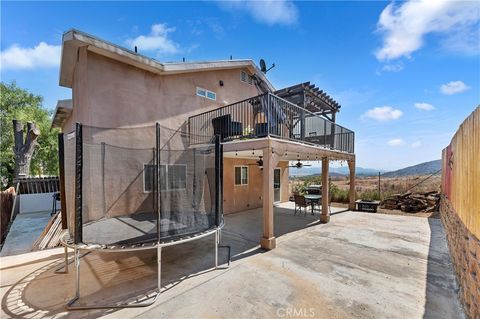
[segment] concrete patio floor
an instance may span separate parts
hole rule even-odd
[[[291,318],[295,317],[324,318],[464,318],[457,297],[457,289],[443,229],[440,220],[353,212],[334,213],[329,224],[318,224],[318,216],[293,216],[291,202],[275,208],[275,233],[277,237],[277,249],[268,252],[262,251],[258,245],[261,234],[262,219],[261,208],[225,216],[226,226],[222,234],[222,244],[232,246],[232,265],[227,269],[210,270],[214,262],[213,249],[214,239],[209,237],[193,242],[164,249],[162,255],[162,284],[164,291],[154,305],[144,308],[112,309],[67,312],[64,305],[74,294],[73,267],[69,274],[54,274],[53,270],[62,262],[62,249],[57,249],[1,258],[1,280],[2,318],[16,317],[37,318],[55,317],[92,318],[103,316],[107,318]],[[141,253],[92,253],[82,258],[81,287],[82,297],[79,304],[117,303],[144,296],[147,291],[155,288],[156,280],[155,252],[149,251]],[[227,259],[222,249],[221,263]]]

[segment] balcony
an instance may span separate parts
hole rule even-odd
[[[354,154],[354,132],[324,118],[317,114],[296,105],[271,93],[266,93],[248,99],[190,117],[189,122],[190,144],[201,144],[206,143],[216,134],[220,135],[223,142],[267,137],[271,137],[314,145],[327,149]]]

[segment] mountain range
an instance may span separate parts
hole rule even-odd
[[[441,160],[433,160],[435,161],[430,161],[407,167],[394,171],[388,172],[381,175],[387,177],[399,177],[415,175],[425,175],[432,174],[440,170],[441,170]]]
[[[441,160],[434,160],[407,167],[397,170],[388,172],[384,170],[380,170],[372,168],[368,168],[356,167],[356,176],[375,176],[380,172],[382,176],[387,177],[399,177],[415,175],[424,175],[431,174],[441,169]],[[299,169],[291,168],[289,172],[290,176],[298,176],[321,175],[321,167],[315,166],[317,167],[303,167]],[[349,174],[348,166],[343,166],[341,167],[330,167],[329,170],[330,175],[334,176],[345,175],[345,176]]]

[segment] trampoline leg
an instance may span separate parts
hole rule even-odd
[[[162,248],[159,243],[157,247],[157,264],[158,270],[157,268],[158,274],[157,276],[158,280],[157,284],[158,286],[158,294],[160,294],[161,290],[161,258]]]
[[[76,288],[75,297],[71,300],[68,302],[68,306],[71,306],[79,299],[80,295],[80,260],[79,251],[77,247],[75,247],[74,249],[74,253],[75,273],[75,284]]]
[[[219,268],[218,267],[218,253],[219,237],[219,233],[218,228],[215,233],[215,269]]]
[[[65,244],[64,249],[64,264],[65,262],[64,269],[65,273],[68,273],[68,248]]]
[[[68,256],[68,247],[66,246],[64,246],[64,265],[57,268],[56,268],[54,272],[58,274],[64,274],[68,273],[68,263],[69,265]]]

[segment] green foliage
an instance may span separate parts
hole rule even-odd
[[[380,195],[377,190],[366,190],[368,191],[361,192],[358,196],[360,199],[365,200],[380,200]]]
[[[13,149],[14,145],[14,137],[12,123],[13,119],[21,120],[25,125],[27,121],[34,122],[40,131],[40,135],[37,140],[38,144],[35,149],[30,168],[30,175],[58,175],[57,129],[51,129],[51,118],[52,112],[42,107],[43,98],[18,87],[15,82],[9,83],[8,84],[1,82],[0,87],[0,181],[2,188],[12,184],[15,166]]]
[[[292,188],[294,194],[298,194],[302,195],[306,193],[306,188],[305,183],[296,183],[298,184],[294,184],[293,189]]]
[[[347,190],[343,190],[338,188],[335,184],[331,183],[330,182],[330,186],[329,190],[332,202],[345,203],[349,203],[349,191]]]

